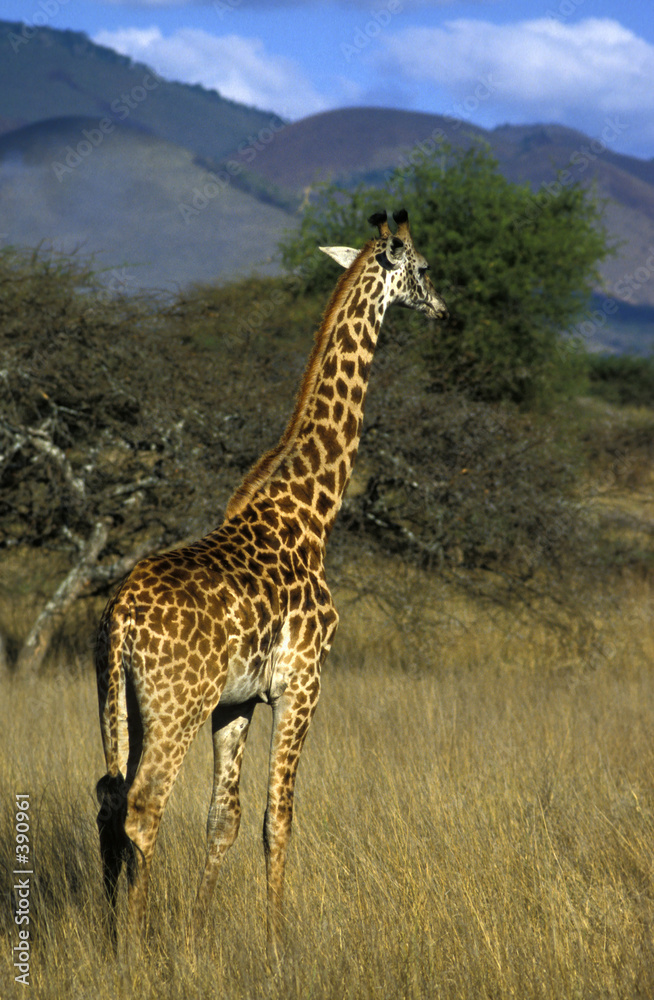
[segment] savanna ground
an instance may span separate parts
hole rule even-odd
[[[201,870],[211,775],[211,740],[204,730],[192,747],[165,814],[154,864],[148,954],[131,975],[114,961],[101,934],[101,880],[95,821],[94,783],[104,770],[91,671],[49,671],[36,681],[18,677],[5,681],[1,701],[2,864],[5,901],[15,865],[14,795],[29,793],[32,859],[30,992],[44,998],[371,998],[650,998],[654,993],[654,696],[651,582],[624,577],[619,593],[595,588],[587,614],[594,629],[556,631],[505,610],[492,612],[418,575],[406,581],[434,611],[440,627],[409,635],[365,601],[345,610],[341,632],[326,666],[321,701],[300,765],[287,889],[287,948],[282,969],[272,978],[265,967],[265,883],[261,836],[270,717],[265,705],[258,708],[247,747],[242,784],[243,819],[239,838],[226,859],[204,940],[193,954],[184,945],[183,931]],[[5,905],[0,979],[3,998],[26,995],[14,979],[11,954],[18,932]]]

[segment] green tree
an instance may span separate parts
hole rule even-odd
[[[318,264],[302,269],[317,244],[360,242],[362,218],[386,205],[406,207],[415,222],[420,249],[431,263],[434,282],[451,310],[448,322],[429,327],[423,319],[408,318],[437,387],[455,387],[472,398],[490,401],[505,399],[526,405],[545,401],[577,384],[584,369],[583,353],[573,338],[564,335],[584,313],[593,285],[599,280],[597,265],[609,252],[599,204],[583,185],[558,181],[533,194],[529,186],[511,183],[500,174],[496,160],[483,145],[457,150],[445,144],[431,156],[422,156],[412,168],[393,171],[386,189],[323,187],[304,214],[301,227],[282,247],[282,258],[287,268],[301,275],[300,288],[307,293],[323,291],[333,279],[333,268]]]

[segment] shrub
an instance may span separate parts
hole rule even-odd
[[[589,370],[590,392],[613,404],[654,407],[654,358],[639,357],[628,355],[608,355],[596,354],[589,357],[588,366]]]

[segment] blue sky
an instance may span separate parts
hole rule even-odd
[[[480,0],[473,2],[410,0],[319,0],[272,2],[268,0],[13,0],[0,0],[0,17],[85,31],[91,38],[146,63],[165,77],[217,89],[222,95],[294,119],[345,105],[387,106],[453,115],[488,128],[505,123],[559,122],[609,142],[613,150],[647,158],[654,157],[654,23],[651,0]]]

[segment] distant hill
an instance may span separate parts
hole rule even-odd
[[[592,308],[596,315],[607,295],[620,304],[617,313],[604,314],[591,339],[594,345],[645,351],[654,347],[654,160],[644,161],[611,151],[622,125],[608,122],[603,140],[557,125],[503,126],[490,131],[442,116],[382,108],[349,108],[315,115],[289,125],[272,112],[246,107],[203,88],[163,80],[146,67],[90,41],[83,33],[40,28],[24,38],[21,24],[0,21],[0,242],[31,246],[43,242],[98,254],[99,266],[128,268],[132,286],[172,287],[198,281],[228,279],[252,270],[274,271],[273,255],[280,235],[298,222],[297,209],[317,181],[330,178],[350,185],[362,181],[382,186],[390,171],[435,146],[435,137],[443,135],[454,144],[488,141],[507,179],[538,186],[557,183],[557,170],[567,170],[569,179],[592,183],[606,202],[605,219],[619,253],[603,266],[604,286]]]
[[[381,181],[383,175],[402,163],[403,156],[420,142],[427,143],[435,130],[451,126],[451,120],[436,115],[392,109],[362,107],[323,112],[290,124],[276,136],[275,141],[260,150],[255,158],[250,160],[250,169],[276,185],[301,192],[316,181],[328,179],[348,183],[355,179]],[[466,126],[464,131],[480,138],[487,134],[482,129]],[[236,148],[231,155],[244,162],[252,156],[247,151],[239,156]]]
[[[21,24],[0,21],[0,116],[21,125],[63,116],[80,116],[101,119],[105,116],[143,128],[164,139],[192,150],[200,156],[219,161],[242,141],[280,119],[271,111],[262,111],[225,99],[213,90],[164,80],[146,66],[90,41],[83,33],[41,28],[23,42]]]
[[[194,282],[232,279],[254,270],[263,274],[276,271],[272,258],[281,232],[294,222],[287,213],[237,188],[227,173],[207,170],[190,151],[128,124],[103,134],[96,118],[66,117],[33,124],[0,136],[0,226],[6,241],[28,246],[44,243],[66,253],[76,250],[85,256],[92,253],[110,288],[131,291],[141,288],[180,288]]]
[[[283,123],[275,114],[241,105],[204,88],[163,81],[146,66],[93,43],[82,33],[40,28],[25,41],[20,23],[0,22],[0,244],[44,245],[65,251],[77,248],[82,255],[95,254],[98,267],[107,269],[107,283],[116,286],[115,268],[120,268],[130,287],[174,288],[196,281],[228,280],[254,269],[262,273],[277,270],[271,262],[281,232],[296,221],[273,203],[265,182],[251,195],[244,175],[227,175],[219,166],[231,149],[256,140],[263,130],[279,129]]]

